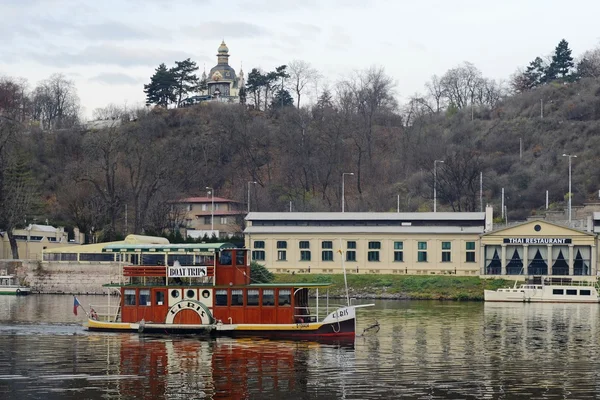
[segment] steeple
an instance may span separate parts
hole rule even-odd
[[[223,40],[221,44],[218,49],[218,55],[217,53],[218,60],[218,64],[227,64],[228,66],[228,60],[229,56],[228,52],[228,48]]]

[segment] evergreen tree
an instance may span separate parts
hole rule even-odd
[[[327,89],[325,89],[321,94],[318,99],[317,103],[317,107],[322,108],[332,108],[333,106],[333,98],[331,92]]]
[[[562,39],[557,46],[551,62],[547,69],[545,82],[548,82],[557,79],[567,79],[574,65],[573,59],[571,56],[571,50],[566,40]]]
[[[144,91],[146,94],[146,104],[148,105],[155,104],[167,108],[168,104],[174,102],[177,98],[175,92],[177,86],[177,82],[172,71],[167,69],[166,65],[162,62],[156,70],[154,74],[151,78],[150,84],[144,85]]]
[[[170,69],[176,83],[176,87],[175,92],[177,96],[177,104],[180,104],[183,96],[191,92],[195,91],[198,85],[198,77],[193,73],[198,70],[198,66],[189,58],[182,61],[175,61],[176,66]]]
[[[283,89],[279,89],[276,94],[273,98],[271,104],[271,108],[274,109],[290,106],[294,104],[294,101],[288,90]]]
[[[545,82],[546,78],[546,66],[543,59],[540,57],[536,57],[529,65],[523,75],[523,83],[526,88],[531,89]]]

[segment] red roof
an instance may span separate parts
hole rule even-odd
[[[215,210],[212,214],[210,210],[207,211],[203,211],[195,213],[194,214],[194,215],[199,216],[209,216],[213,215],[217,216],[228,215],[245,215],[246,211],[225,210]]]

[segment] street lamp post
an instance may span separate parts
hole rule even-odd
[[[342,212],[346,211],[345,210],[345,187],[344,183],[345,179],[345,175],[354,175],[354,173],[343,173],[342,176]]]
[[[569,224],[571,223],[572,219],[572,202],[571,181],[571,159],[577,157],[577,155],[574,155],[564,154],[561,156],[568,157],[569,165],[569,182],[568,203],[568,216]]]
[[[211,230],[213,234],[214,232],[214,189],[210,187],[206,187],[207,190],[209,190],[209,194],[211,194]]]
[[[251,209],[250,204],[250,185],[253,184],[257,184],[257,182],[255,181],[249,181],[248,184],[248,206],[247,204],[248,209],[248,213],[249,213]]]
[[[434,160],[434,194],[433,192],[434,198],[434,207],[433,209],[434,213],[437,212],[436,206],[437,200],[437,163],[444,163],[444,161],[440,160]]]

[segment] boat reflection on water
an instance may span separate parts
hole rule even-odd
[[[314,363],[336,364],[328,367],[340,368],[339,361],[346,362],[354,357],[354,344],[347,341],[330,344],[302,341],[276,341],[249,339],[217,338],[213,340],[200,340],[190,337],[154,337],[131,335],[119,335],[119,340],[111,345],[120,346],[118,351],[109,351],[109,355],[119,353],[119,368],[118,393],[125,397],[154,399],[175,396],[186,396],[190,398],[281,398],[292,393],[307,393],[309,384],[314,374],[309,366]],[[318,395],[326,395],[328,388],[321,388]]]

